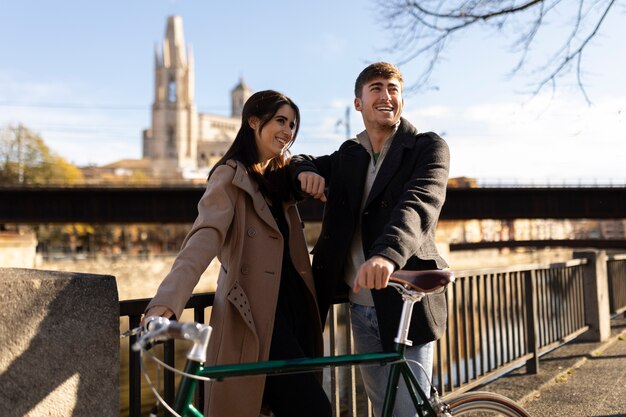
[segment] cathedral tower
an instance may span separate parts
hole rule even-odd
[[[167,21],[166,35],[161,50],[155,49],[155,94],[152,109],[152,128],[144,132],[143,145],[143,157],[154,161],[155,174],[160,177],[177,177],[183,169],[197,167],[198,116],[194,101],[194,79],[193,56],[191,47],[186,48],[183,35],[182,18],[178,16],[170,16]]]
[[[170,16],[167,20],[166,34],[162,46],[155,48],[155,60],[154,101],[152,107],[152,127],[143,131],[143,158],[147,160],[155,177],[166,180],[205,180],[210,169],[225,153],[232,143],[240,126],[243,105],[253,92],[242,79],[231,91],[231,116],[202,113],[198,113],[194,100],[194,77],[193,56],[191,47],[186,47],[183,34],[182,18],[178,16]]]
[[[240,118],[242,114],[244,104],[247,100],[252,94],[252,90],[250,88],[243,80],[240,76],[239,84],[231,90],[231,100],[232,104],[231,117],[236,118]]]

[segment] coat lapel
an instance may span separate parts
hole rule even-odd
[[[342,154],[342,170],[341,175],[343,179],[343,183],[346,188],[344,191],[347,198],[351,213],[357,213],[360,209],[370,156],[361,145],[349,148],[346,152]]]
[[[414,148],[415,142],[415,129],[405,120],[401,118],[401,123],[385,158],[372,186],[365,205],[367,207],[373,199],[374,199],[382,192],[397,170],[399,169],[401,160],[406,149]]]
[[[258,184],[252,181],[248,173],[241,163],[237,162],[237,166],[235,175],[233,179],[233,184],[249,194],[252,200],[254,208],[259,217],[275,230],[280,233],[276,222],[267,203],[258,188]]]

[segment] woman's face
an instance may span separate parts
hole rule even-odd
[[[254,116],[249,119],[249,123],[255,132],[255,138],[259,156],[259,162],[266,162],[282,154],[292,138],[296,127],[295,113],[291,106],[286,104],[281,107],[278,110],[268,122],[264,125],[262,130],[260,130],[260,120]]]

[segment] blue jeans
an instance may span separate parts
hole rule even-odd
[[[375,307],[366,306],[350,303],[350,315],[356,353],[382,352],[382,345],[379,334],[377,317]],[[359,365],[366,392],[372,404],[373,412],[375,417],[381,417],[389,372],[389,365]],[[424,370],[414,363],[409,363],[418,380],[419,385],[426,394],[430,395],[430,383],[432,375],[434,342],[430,342],[425,344],[407,347],[406,352],[407,359],[416,361],[423,365]],[[401,377],[394,410],[394,417],[411,417],[416,416],[414,406],[402,377]]]

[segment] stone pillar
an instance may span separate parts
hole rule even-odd
[[[586,324],[591,328],[581,337],[585,340],[594,341],[603,341],[609,338],[611,333],[609,297],[607,266],[607,257],[605,251],[592,250],[574,251],[574,258],[583,258],[589,260],[584,269],[584,286],[585,308],[585,316]]]
[[[0,415],[4,417],[20,416],[119,416],[119,304],[115,278],[111,276],[0,267]]]

